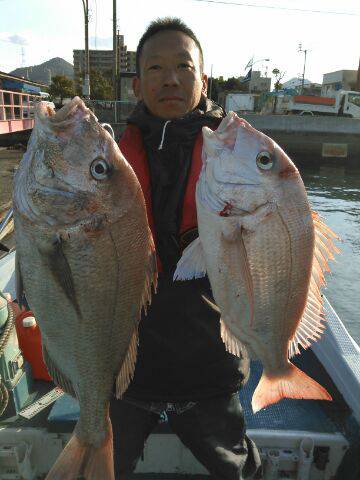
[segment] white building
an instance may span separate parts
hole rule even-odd
[[[353,90],[356,88],[357,74],[357,70],[341,70],[335,72],[327,73],[323,75],[323,82],[321,91],[321,95],[330,97],[334,95],[338,90]]]
[[[297,89],[302,86],[302,78],[300,77],[295,77],[285,82],[281,82],[283,87],[283,88],[290,89]],[[311,82],[307,79],[304,79],[304,88],[307,84],[308,86]]]
[[[308,79],[304,79],[304,86],[302,91],[302,77],[295,77],[285,82],[282,82],[282,89],[294,89],[300,94],[302,93],[306,95],[321,95],[321,89],[322,85],[317,83],[312,82]]]
[[[249,92],[254,93],[269,92],[271,88],[271,78],[266,77],[262,77],[260,71],[252,71],[251,78],[249,82]]]

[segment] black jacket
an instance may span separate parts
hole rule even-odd
[[[246,355],[241,360],[226,352],[220,334],[219,315],[209,307],[202,297],[212,298],[210,285],[206,278],[182,282],[173,282],[172,277],[177,262],[181,255],[179,231],[184,194],[195,141],[201,129],[205,125],[216,128],[225,114],[221,107],[203,97],[198,108],[182,118],[168,122],[164,130],[165,121],[150,114],[141,102],[137,107],[128,122],[140,127],[149,164],[152,198],[152,205],[156,234],[156,247],[163,266],[163,272],[159,274],[158,294],[154,295],[147,316],[143,316],[139,331],[139,348],[134,378],[124,397],[153,401],[191,401],[218,396],[238,390],[249,372],[249,361]]]

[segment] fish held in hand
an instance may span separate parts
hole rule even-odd
[[[55,383],[79,401],[80,417],[72,437],[48,475],[46,480],[73,479],[81,476],[89,480],[114,480],[111,423],[109,417],[109,403],[115,383],[118,398],[124,393],[133,375],[136,360],[140,314],[150,301],[157,277],[154,244],[148,224],[144,200],[140,185],[132,169],[121,153],[115,142],[80,98],[76,97],[56,113],[52,103],[42,102],[36,106],[35,124],[28,147],[15,176],[13,197],[16,240],[18,299],[22,298],[22,288],[38,321],[42,334],[44,360]]]
[[[231,111],[215,131],[203,127],[203,167],[196,187],[196,196],[199,236],[183,253],[173,279],[184,280],[208,274],[215,301],[221,314],[221,334],[227,350],[238,356],[242,345],[246,346],[252,358],[262,360],[263,372],[252,399],[252,407],[255,412],[284,398],[297,398],[331,400],[329,393],[318,383],[292,364],[289,359],[299,352],[299,345],[307,349],[324,331],[324,310],[320,289],[325,283],[324,272],[329,271],[328,261],[338,250],[332,240],[337,237],[310,208],[304,185],[298,170],[283,150],[271,139]]]

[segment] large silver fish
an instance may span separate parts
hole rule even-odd
[[[136,359],[140,310],[150,302],[152,288],[157,278],[154,244],[147,220],[145,205],[140,185],[132,169],[123,156],[115,142],[80,98],[76,97],[56,113],[52,104],[43,101],[37,106],[35,124],[29,144],[15,177],[13,197],[18,271],[19,296],[23,287],[27,299],[38,320],[42,333],[44,358],[49,371],[56,384],[78,399],[80,406],[80,418],[72,437],[47,477],[48,480],[73,479],[82,476],[89,480],[114,479],[111,424],[108,409],[113,386],[116,379],[118,397],[125,391],[133,374]]]
[[[253,396],[252,405],[254,412],[283,398],[332,399],[327,391],[290,362],[289,358],[299,352],[298,344],[306,348],[324,331],[323,303],[319,288],[325,283],[324,272],[328,270],[328,260],[337,250],[332,241],[335,235],[310,208],[304,186],[298,170],[285,153],[273,140],[230,111],[215,132],[204,126],[203,167],[197,185],[196,196],[199,236],[184,252],[173,278],[183,280],[208,274],[215,301],[221,313],[221,334],[227,350],[236,355],[242,343],[246,346],[252,358],[260,359],[263,366],[263,374]]]

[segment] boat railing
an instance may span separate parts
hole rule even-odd
[[[34,111],[36,102],[41,101],[41,96],[39,95],[0,89],[0,133],[9,133],[16,131],[32,128],[34,120]]]
[[[3,252],[9,253],[12,250],[8,246],[3,243],[3,239],[12,233],[14,229],[13,212],[13,208],[9,208],[11,209],[8,211],[0,222],[0,259],[3,255]]]
[[[2,238],[2,234],[5,230],[5,229],[11,220],[13,216],[13,208],[10,208],[10,209],[6,214],[0,224],[0,239]]]

